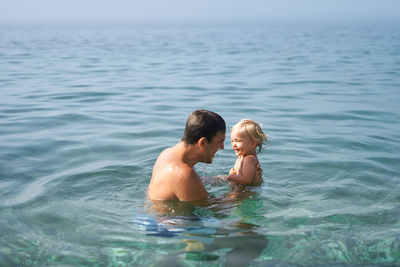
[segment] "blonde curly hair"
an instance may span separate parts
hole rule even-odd
[[[257,147],[259,148],[257,153],[259,153],[261,150],[264,144],[268,141],[268,137],[263,131],[259,125],[255,121],[248,119],[242,119],[232,127],[231,132],[234,130],[238,130],[239,134],[243,134],[256,141],[257,143]]]

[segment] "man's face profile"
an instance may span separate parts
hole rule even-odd
[[[219,149],[224,149],[225,133],[226,132],[218,132],[212,139],[211,141],[207,143],[206,150],[205,160],[204,163],[211,164],[215,155],[215,154],[218,150]]]

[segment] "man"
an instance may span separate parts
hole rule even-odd
[[[194,169],[194,165],[199,162],[212,163],[213,158],[218,149],[224,149],[224,144],[226,128],[225,122],[221,116],[213,112],[205,110],[195,110],[189,117],[186,123],[184,134],[180,142],[174,146],[163,151],[158,158],[154,166],[152,176],[147,193],[149,198],[153,200],[172,200],[191,201],[200,200],[206,198],[208,194],[199,176]]]

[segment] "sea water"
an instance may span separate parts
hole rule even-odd
[[[400,264],[400,23],[395,21],[333,21],[329,22],[293,22],[148,24],[144,23],[52,25],[0,25],[0,266],[124,266],[141,265],[222,266],[234,263],[255,266],[275,265],[364,264]],[[217,153],[211,165],[197,164],[196,171],[201,175],[212,198],[208,206],[200,207],[178,202],[160,203],[164,212],[157,211],[145,197],[155,159],[161,151],[179,141],[188,115],[198,107],[218,112],[226,121],[228,129],[224,150]],[[239,189],[216,178],[227,174],[236,160],[229,141],[229,128],[243,117],[259,122],[270,140],[258,157],[263,169],[264,182],[260,187]]]

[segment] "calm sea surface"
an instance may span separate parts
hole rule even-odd
[[[304,265],[335,264],[400,264],[400,22],[275,23],[211,25],[156,25],[142,24],[51,26],[0,26],[0,266],[130,266],[134,265],[229,266],[233,263],[260,266],[281,264]],[[226,175],[236,158],[230,146],[228,129],[225,150],[218,152],[212,165],[198,164],[196,168],[214,198],[205,208],[177,202],[161,204],[166,212],[159,212],[145,197],[155,159],[161,151],[179,141],[188,115],[197,107],[212,110],[223,116],[229,129],[239,119],[248,118],[258,121],[270,138],[267,148],[259,154],[264,180],[262,187],[239,189],[212,177]],[[235,198],[229,198],[232,190],[240,191]]]

